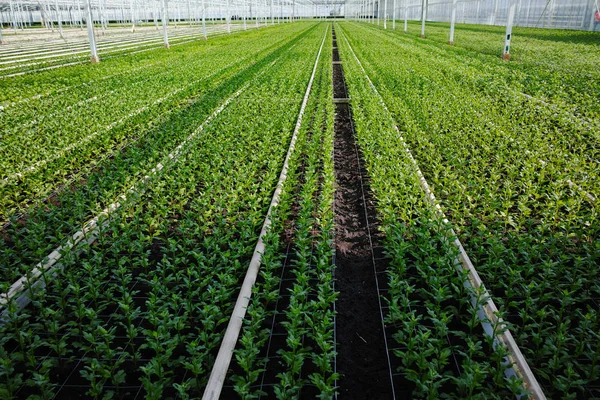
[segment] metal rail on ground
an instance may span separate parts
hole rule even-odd
[[[327,25],[319,50],[317,54],[312,72],[304,97],[293,134],[272,200],[269,207],[249,266],[222,341],[203,396],[203,400],[215,400],[219,398],[239,335],[250,299],[252,294],[252,290],[258,274],[262,255],[265,249],[265,244],[263,239],[271,227],[271,211],[277,206],[287,175],[289,160],[293,152],[305,109],[307,105],[312,86],[329,27]]]

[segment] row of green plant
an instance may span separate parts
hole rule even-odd
[[[280,399],[305,397],[331,399],[336,392],[335,382],[339,377],[334,371],[335,348],[333,304],[337,296],[333,282],[333,157],[333,115],[330,46],[324,46],[316,78],[295,149],[291,159],[287,179],[283,189],[280,203],[273,213],[271,230],[265,239],[266,247],[262,257],[260,277],[256,284],[235,355],[234,374],[229,379],[238,397],[246,399],[270,396]],[[283,333],[274,340],[275,331]]]
[[[117,148],[112,157],[106,156],[90,162],[90,166],[61,184],[61,189],[57,196],[30,207],[25,218],[12,216],[13,223],[4,230],[0,238],[2,251],[0,258],[3,288],[28,271],[81,227],[85,222],[100,212],[145,176],[212,113],[215,108],[252,77],[276,59],[298,40],[294,26],[291,33],[282,42],[267,47],[256,54],[257,59],[246,60],[244,65],[226,69],[211,82],[206,83],[206,91],[195,92],[191,91],[176,109],[163,109],[164,113],[156,115],[156,120],[145,121],[142,114],[137,118],[134,125],[125,131],[127,147]],[[298,33],[300,37],[308,33],[306,27]]]
[[[551,397],[574,398],[594,396],[600,378],[598,374],[599,338],[598,300],[600,289],[597,281],[600,250],[597,239],[599,234],[597,194],[600,171],[597,164],[598,144],[592,127],[584,124],[578,125],[552,105],[534,104],[520,96],[507,93],[502,75],[488,81],[485,87],[479,87],[479,70],[463,65],[460,59],[425,50],[411,39],[384,35],[363,27],[343,25],[348,38],[389,107],[408,145],[489,290],[511,325],[511,330],[547,395]]]
[[[439,52],[451,58],[458,58],[466,65],[478,67],[486,75],[490,74],[500,76],[514,88],[552,103],[592,122],[597,122],[600,114],[597,89],[593,82],[600,80],[600,73],[596,67],[600,61],[600,34],[594,32],[553,29],[514,27],[511,45],[511,59],[508,63],[501,59],[506,27],[463,24],[457,24],[455,28],[455,46],[448,46],[449,24],[428,22],[426,28],[426,40],[420,38],[420,22],[409,21],[407,36],[403,32],[403,25],[397,25],[394,35],[408,40],[433,52]]]
[[[88,88],[84,98],[93,97],[95,91],[102,89],[103,85],[98,84],[119,75],[129,76],[152,66],[162,64],[164,69],[178,60],[187,61],[193,58],[200,57],[207,51],[209,55],[225,45],[234,45],[242,36],[250,42],[255,39],[265,40],[264,33],[259,30],[249,30],[235,34],[216,37],[207,41],[201,39],[173,47],[167,51],[159,48],[151,51],[124,55],[108,59],[95,65],[84,64],[48,70],[2,79],[3,90],[0,94],[0,111],[13,105],[37,101],[47,96],[65,91],[65,85],[73,88],[98,83]],[[301,27],[291,28],[279,25],[268,29],[272,32],[285,31],[289,29],[301,29]]]
[[[31,50],[19,50],[10,56],[16,55],[20,58],[11,60],[0,65],[0,78],[22,73],[37,73],[49,69],[68,67],[79,64],[89,64],[90,54],[89,46],[86,41],[82,46],[64,48],[64,42],[63,47],[52,49],[41,44],[38,48]],[[112,59],[143,52],[153,51],[163,46],[162,31],[147,35],[141,36],[133,34],[128,38],[123,36],[119,39],[105,41],[97,39],[97,50],[102,62]],[[204,36],[202,28],[198,27],[191,29],[186,29],[180,30],[169,30],[169,42],[171,46],[180,46],[195,41],[202,41]],[[211,40],[220,36],[228,34],[227,27],[221,24],[217,26],[207,25],[207,35]],[[231,29],[231,34],[241,31],[243,27],[235,26]],[[74,55],[74,50],[80,51]],[[255,28],[254,24],[248,27]]]
[[[6,154],[0,163],[2,168],[0,215],[0,220],[5,221],[12,214],[21,211],[33,201],[48,194],[94,167],[94,161],[102,157],[110,157],[122,146],[138,139],[174,112],[187,106],[197,98],[199,94],[204,94],[204,101],[213,101],[211,92],[229,78],[256,62],[256,58],[280,46],[288,39],[269,35],[260,40],[253,40],[251,45],[242,45],[235,41],[230,52],[219,51],[217,46],[210,46],[208,50],[187,53],[182,57],[176,57],[181,63],[171,63],[172,58],[163,57],[162,62],[147,69],[130,74],[120,75],[103,82],[103,89],[96,93],[87,85],[52,96],[44,97],[24,106],[8,108],[2,115],[3,138],[0,150]],[[295,26],[295,33],[302,27]]]
[[[14,301],[10,302],[0,330],[1,349],[0,390],[4,397],[71,397],[77,394],[92,398],[134,397],[139,389],[142,396],[155,399],[170,397],[200,398],[253,249],[281,168],[311,70],[315,52],[324,32],[315,26],[274,56],[255,75],[248,89],[208,124],[197,138],[186,146],[176,162],[166,163],[161,173],[150,179],[145,190],[134,193],[101,230],[96,241],[64,254],[61,267],[43,276],[48,285],[44,290],[34,291],[32,305],[19,312]]]
[[[381,104],[378,96],[370,86],[360,65],[356,60],[346,41],[350,30],[346,24],[339,24],[338,43],[352,106],[357,142],[360,147],[369,176],[384,239],[385,252],[389,260],[386,285],[388,289],[383,296],[386,304],[385,321],[391,335],[392,365],[402,378],[397,388],[408,396],[419,398],[509,398],[523,393],[521,380],[506,377],[507,369],[511,367],[506,361],[505,347],[494,345],[494,338],[485,335],[477,314],[478,307],[485,299],[481,291],[466,288],[463,283],[467,277],[456,269],[457,249],[454,245],[449,226],[440,221],[420,185],[419,178],[412,162],[406,152],[392,117]],[[472,297],[478,300],[474,306],[471,301]]]

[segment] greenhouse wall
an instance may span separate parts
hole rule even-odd
[[[519,26],[545,28],[571,29],[578,30],[592,30],[594,14],[598,7],[594,0],[518,0],[515,24]],[[510,0],[473,0],[469,1],[459,1],[457,5],[457,22],[470,24],[505,25],[507,18]],[[373,15],[383,18],[385,8],[388,19],[394,16],[394,0],[387,0],[387,9],[385,0],[374,0],[376,1],[355,2],[346,7],[348,11],[347,18]],[[434,1],[427,1],[427,21],[438,21],[449,22],[452,8],[452,1]],[[396,0],[396,19],[403,19],[406,12],[409,20],[420,20],[422,13],[422,0]]]
[[[11,5],[0,2],[0,23],[5,29],[12,25],[14,20],[17,24],[39,24],[43,18],[40,3],[44,8],[44,13],[51,22],[56,23],[58,19],[55,3],[47,3],[14,2],[11,10]],[[271,16],[271,2],[249,2],[246,6],[232,5],[228,11],[226,4],[212,4],[207,1],[205,17],[209,19],[223,19],[228,17],[226,16],[252,19],[256,17],[263,18]],[[315,16],[330,16],[332,7],[298,4],[294,7],[291,3],[277,0],[273,0],[272,8],[273,16],[287,18],[293,15],[297,18],[307,18]],[[170,1],[168,7],[170,20],[198,20],[202,18],[202,6],[200,2]],[[126,2],[119,5],[106,6],[92,1],[95,19],[100,20],[98,9],[102,8],[104,18],[109,21],[131,21],[131,4]],[[74,0],[71,2],[61,2],[58,8],[61,21],[65,24],[74,23],[82,19],[84,14],[83,2]],[[159,2],[152,5],[133,5],[136,22],[161,20],[161,10]],[[339,7],[334,10],[334,14],[339,14],[343,7]]]

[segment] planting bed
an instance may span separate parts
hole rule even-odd
[[[473,27],[457,27],[456,47],[443,44],[446,25],[434,23],[421,40],[410,25],[408,34],[346,20],[337,23],[297,22],[188,43],[182,28],[181,46],[113,57],[97,65],[69,66],[1,79],[0,100],[0,398],[145,398],[340,399],[469,398],[600,398],[600,353],[598,216],[600,97],[580,80],[598,75],[585,60],[569,71],[573,56],[598,47],[578,34],[559,34],[580,45],[574,52],[533,30],[526,49],[515,44],[511,63],[501,62],[490,49],[495,30],[476,32]],[[565,59],[530,60],[549,51],[540,42],[565,53]],[[466,29],[475,39],[464,45]],[[44,51],[26,48],[31,57]]]

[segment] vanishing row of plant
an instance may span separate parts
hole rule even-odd
[[[530,103],[505,91],[489,89],[493,85],[504,86],[501,77],[484,87],[477,88],[478,72],[450,57],[426,51],[409,40],[370,36],[354,27],[345,31],[368,73],[382,94],[418,163],[497,304],[503,309],[516,339],[534,372],[549,397],[573,398],[595,396],[600,378],[598,367],[600,352],[600,320],[598,316],[600,257],[597,191],[600,175],[598,164],[598,141],[592,128],[585,125],[577,126],[551,106],[528,107]]]
[[[132,76],[146,68],[156,65],[161,64],[166,68],[172,65],[175,60],[182,59],[187,61],[192,58],[201,57],[206,51],[210,55],[223,45],[234,45],[243,36],[248,39],[256,39],[264,37],[263,33],[256,30],[250,30],[239,34],[221,36],[205,41],[200,39],[174,47],[167,51],[162,49],[125,55],[121,57],[115,57],[95,65],[84,64],[54,69],[2,79],[3,90],[0,94],[0,106],[6,109],[16,104],[28,103],[64,91],[66,86],[73,88],[97,83],[86,91],[86,97],[93,97],[95,91],[102,90],[103,86],[98,83],[112,79],[114,75]],[[268,30],[277,31],[281,29],[296,29],[278,26]],[[160,72],[161,68],[154,71]],[[172,62],[165,62],[165,59]]]
[[[97,398],[142,396],[154,399],[170,397],[197,398],[201,395],[269,204],[296,120],[303,94],[323,32],[315,26],[269,58],[253,76],[250,86],[214,119],[185,147],[177,161],[165,162],[163,170],[148,181],[144,189],[130,194],[129,198],[98,233],[95,242],[64,253],[60,267],[46,274],[47,289],[35,291],[31,306],[19,312],[11,299],[0,330],[1,354],[0,391],[8,397],[38,396],[42,398],[83,396]]]
[[[93,168],[99,157],[111,157],[120,147],[138,139],[154,127],[159,126],[169,115],[186,106],[200,94],[204,95],[203,102],[212,102],[211,93],[230,78],[251,65],[263,54],[281,46],[291,36],[265,35],[262,39],[250,38],[252,45],[241,45],[241,42],[213,41],[200,51],[162,57],[161,62],[145,70],[136,71],[131,74],[118,75],[99,83],[103,88],[97,91],[87,85],[31,101],[23,105],[10,107],[3,112],[1,116],[3,126],[1,151],[7,155],[0,162],[2,171],[0,183],[0,221],[6,221],[9,216],[17,211],[21,211],[33,201],[48,194]],[[303,28],[296,26],[288,31],[292,35]],[[220,46],[229,46],[231,51],[224,52]],[[128,69],[129,63],[121,66]]]
[[[306,29],[295,35],[295,29],[280,43],[276,43],[256,52],[254,57],[244,61],[241,65],[225,69],[210,82],[200,83],[205,89],[198,88],[197,92],[190,91],[177,107],[167,109],[146,121],[141,114],[130,128],[126,130],[125,146],[115,148],[111,153],[93,161],[74,176],[57,186],[58,194],[29,208],[26,217],[13,216],[11,225],[4,229],[0,238],[0,266],[2,288],[11,283],[28,271],[55,248],[60,245],[87,221],[115,201],[133,185],[143,180],[145,175],[170,153],[224,101],[253,76],[276,59],[301,37],[307,33]]]
[[[394,359],[393,366],[403,376],[400,388],[406,396],[433,399],[446,396],[450,398],[508,398],[522,392],[520,380],[506,378],[505,349],[501,346],[494,347],[492,338],[485,336],[477,315],[477,308],[471,304],[471,297],[476,297],[479,305],[484,300],[481,293],[466,288],[463,284],[466,276],[456,270],[457,251],[447,225],[438,220],[433,209],[420,185],[416,171],[404,148],[391,116],[380,103],[346,42],[347,30],[344,24],[338,30],[338,44],[350,95],[358,145],[361,149],[370,179],[370,186],[376,199],[386,254],[389,258],[387,293],[383,296],[388,306],[385,313],[386,324],[392,335]]]
[[[334,371],[335,348],[333,304],[337,296],[333,281],[333,194],[334,190],[333,161],[333,116],[330,44],[323,48],[318,71],[290,165],[287,179],[282,192],[280,203],[273,213],[271,230],[265,239],[266,247],[261,260],[261,272],[256,284],[235,355],[234,374],[228,378],[236,395],[243,399],[257,398],[261,395],[280,399],[305,398],[333,399],[337,375]]]
[[[513,88],[553,104],[593,123],[600,119],[600,108],[597,88],[591,83],[600,80],[600,73],[596,67],[600,61],[600,34],[592,32],[555,29],[546,29],[514,27],[510,63],[501,60],[502,46],[504,42],[505,27],[457,24],[455,30],[455,46],[448,46],[449,23],[427,23],[425,40],[420,38],[420,22],[409,22],[409,35],[403,34],[403,25],[396,25],[396,31],[392,34],[430,51],[443,54],[450,58],[457,58],[465,65],[473,66],[482,70],[482,83],[499,76]],[[373,30],[379,30],[372,25]]]
[[[60,68],[74,64],[89,64],[90,54],[89,42],[72,43],[66,47],[64,42],[57,48],[49,48],[48,44],[40,42],[38,47],[31,50],[18,49],[8,56],[14,56],[9,60],[4,57],[4,61],[0,66],[0,77],[21,73],[36,73],[42,71],[46,68]],[[149,34],[135,34],[129,33],[118,38],[106,40],[97,31],[97,50],[102,61],[138,53],[156,50],[163,46],[162,27],[160,31],[153,31]],[[202,27],[169,30],[169,42],[171,46],[185,44],[189,42],[203,40],[203,32]],[[215,26],[207,24],[206,35],[211,39],[228,33],[227,26],[222,24]],[[242,30],[242,26],[234,25],[231,29],[231,33]],[[249,28],[255,28],[251,24]]]

